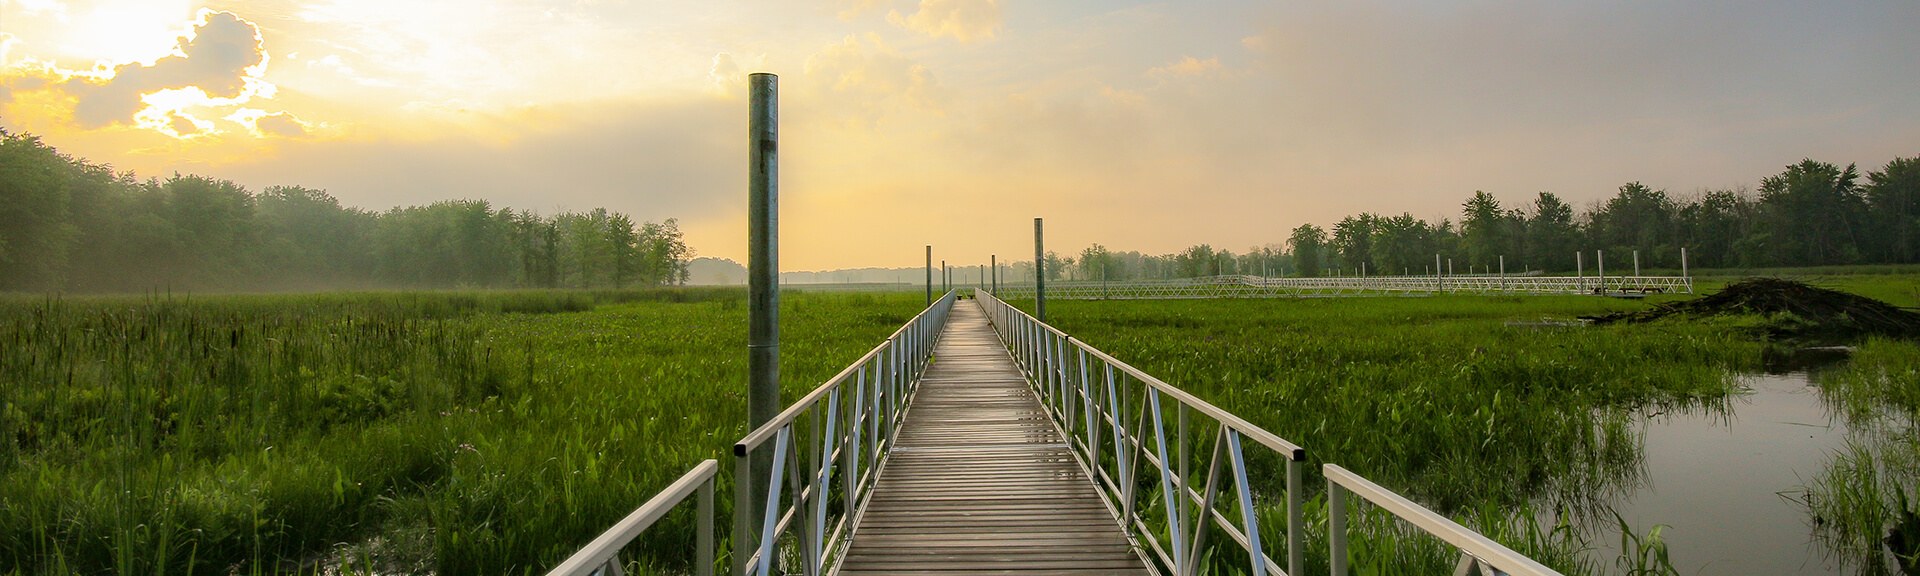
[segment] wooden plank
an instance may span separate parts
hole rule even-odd
[[[1059,430],[1050,419],[976,305],[963,301],[954,308],[935,352],[936,359],[923,377],[899,434],[840,567],[840,574],[851,576],[879,574],[940,576],[991,575],[1054,576],[1147,575],[1147,568],[1073,456]]]

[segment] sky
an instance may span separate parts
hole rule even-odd
[[[1048,247],[1066,253],[1093,243],[1158,255],[1202,243],[1235,251],[1283,241],[1292,227],[1370,212],[1458,219],[1461,204],[1478,189],[1516,205],[1548,190],[1584,207],[1634,180],[1677,195],[1748,187],[1804,158],[1876,169],[1895,157],[1920,157],[1920,2],[1902,1],[1321,1],[1175,2],[970,0],[0,0],[0,127],[35,134],[67,153],[148,177],[197,172],[259,189],[280,184],[324,189],[347,204],[377,210],[457,198],[548,213],[604,207],[650,221],[676,217],[697,255],[746,260],[746,73],[779,74],[781,268],[799,270],[920,265],[925,244],[954,265],[1032,257],[1032,218],[1045,217]]]

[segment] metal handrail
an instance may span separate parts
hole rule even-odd
[[[1331,575],[1338,576],[1347,574],[1347,536],[1345,494],[1351,492],[1421,529],[1460,549],[1463,554],[1454,574],[1469,574],[1477,567],[1482,574],[1510,574],[1514,576],[1563,576],[1557,572],[1474,531],[1392,492],[1338,465],[1327,464],[1322,468],[1328,484]]]
[[[718,469],[717,460],[708,459],[698,465],[550,571],[546,576],[625,576],[617,553],[693,493],[698,492],[696,519],[697,526],[695,572],[699,576],[712,576],[714,563],[714,482]]]
[[[1123,362],[1007,304],[982,289],[974,295],[1053,418],[1069,436],[1073,454],[1087,470],[1110,509],[1118,515],[1130,538],[1141,543],[1179,576],[1195,575],[1210,526],[1217,526],[1247,553],[1254,576],[1300,574],[1305,560],[1302,472],[1304,449]],[[1284,572],[1265,552],[1241,440],[1244,436],[1278,453],[1287,460],[1287,567]],[[1219,424],[1203,492],[1192,490],[1188,435],[1190,411],[1215,420]],[[1143,460],[1158,472],[1168,541],[1163,543],[1143,512],[1135,472]],[[1215,507],[1227,473],[1236,488],[1240,517],[1237,523]],[[1177,434],[1169,436],[1165,424],[1162,396],[1176,403]],[[1103,462],[1102,454],[1111,454],[1113,462]],[[1137,415],[1127,410],[1137,400]],[[1133,416],[1131,432],[1126,421]]]
[[[782,536],[798,527],[805,576],[825,574],[852,529],[897,433],[900,421],[927,365],[957,295],[951,290],[859,359],[735,443],[734,517],[732,562],[734,575],[770,575]],[[767,479],[764,509],[753,509],[754,453],[771,442],[770,470],[761,471]],[[842,480],[837,490],[843,509],[830,531],[827,524],[828,502],[833,501],[836,466]],[[754,515],[760,515],[759,531],[754,531]],[[811,457],[804,474],[800,460]]]

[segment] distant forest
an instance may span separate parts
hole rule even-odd
[[[1530,202],[1508,207],[1486,192],[1477,191],[1463,203],[1460,220],[1426,221],[1413,216],[1366,213],[1346,217],[1328,229],[1308,223],[1292,230],[1285,243],[1252,248],[1240,255],[1203,244],[1169,255],[1115,252],[1097,243],[1073,256],[1049,253],[1048,278],[1081,280],[1194,277],[1221,274],[1257,274],[1299,276],[1355,275],[1364,267],[1369,275],[1432,274],[1436,253],[1453,274],[1497,272],[1503,256],[1507,271],[1571,272],[1577,267],[1576,252],[1583,252],[1589,274],[1597,268],[1595,251],[1603,251],[1610,271],[1631,271],[1636,250],[1642,268],[1680,269],[1682,247],[1692,268],[1808,266],[1920,262],[1920,159],[1898,158],[1862,177],[1856,168],[1806,159],[1762,180],[1757,195],[1744,190],[1713,190],[1679,196],[1635,182],[1621,186],[1615,196],[1579,211],[1554,193],[1540,192]],[[1031,262],[1018,262],[1002,275],[1003,281],[1031,281]]]
[[[483,200],[453,200],[376,212],[342,205],[325,191],[295,186],[271,186],[256,194],[230,181],[195,175],[139,180],[134,175],[63,154],[33,136],[0,130],[0,291],[284,290],[338,288],[587,288],[649,286],[685,283],[690,253],[674,220],[642,223],[606,209],[546,215],[495,207]]]

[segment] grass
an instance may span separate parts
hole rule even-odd
[[[287,296],[19,298],[0,301],[0,516],[0,574],[322,572],[349,562],[387,572],[534,573],[553,565],[702,459],[719,457],[744,431],[745,308],[738,288],[614,292],[404,293]],[[789,293],[783,302],[783,369],[785,393],[793,398],[855,359],[919,311],[919,295]],[[633,549],[638,564],[685,566],[692,518],[681,512]]]
[[[1734,373],[1758,369],[1763,344],[1746,339],[1736,322],[1659,322],[1637,326],[1555,327],[1538,322],[1640,307],[1645,303],[1578,296],[1489,297],[1464,295],[1414,298],[1146,301],[1050,301],[1053,324],[1109,353],[1307,448],[1312,470],[1333,461],[1514,545],[1571,574],[1603,572],[1581,560],[1583,525],[1605,521],[1603,502],[1640,481],[1638,417],[1648,411],[1713,408],[1740,391]],[[1362,573],[1396,574],[1451,570],[1451,559],[1397,536],[1372,546],[1395,553],[1369,561]],[[1571,533],[1516,520],[1536,507],[1575,523]]]
[[[1858,566],[1863,574],[1887,573],[1890,564],[1911,569],[1920,557],[1920,426],[1920,342],[1872,339],[1861,344],[1851,362],[1819,379],[1826,404],[1853,430],[1845,446],[1834,454],[1827,468],[1815,476],[1800,496],[1816,526],[1816,531],[1845,565]]]

